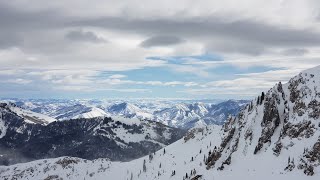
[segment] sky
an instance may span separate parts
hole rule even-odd
[[[5,98],[156,98],[217,99],[249,99],[269,89],[279,81],[285,82],[303,70],[320,65],[320,0],[242,0],[241,2],[232,0],[181,0],[177,1],[167,0],[57,0],[53,1],[33,0],[0,0],[0,97]]]

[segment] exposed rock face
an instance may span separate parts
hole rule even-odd
[[[208,169],[212,166],[214,166],[217,160],[221,157],[221,153],[219,149],[215,149],[210,155],[207,160],[206,165],[207,165],[207,169]]]
[[[288,164],[287,167],[283,170],[288,171],[292,171],[295,167],[295,163],[294,159],[291,159],[290,161],[290,156],[288,160]]]
[[[311,177],[314,173],[314,167],[316,167],[320,166],[320,135],[318,139],[318,140],[313,146],[311,150],[307,150],[304,152],[304,156],[300,159],[300,163],[298,167],[298,168],[303,170],[306,175],[311,175]]]
[[[283,145],[280,140],[279,141],[275,143],[275,147],[273,148],[274,154],[274,155],[279,156],[280,153],[283,147]]]
[[[284,125],[283,130],[283,134],[289,136],[290,138],[294,138],[303,137],[308,138],[312,136],[313,136],[315,130],[315,125],[310,121],[305,121],[294,124],[293,124],[289,122]]]
[[[76,164],[80,161],[77,159],[72,158],[68,157],[64,157],[66,158],[61,159],[56,162],[56,164],[60,165],[64,168],[65,168],[72,164]]]
[[[221,144],[221,147],[224,148],[225,148],[232,138],[235,132],[235,128],[233,128],[233,130],[232,128],[230,132],[228,132],[229,134],[225,137],[227,138],[224,138]]]
[[[135,119],[132,119],[116,120],[110,118],[74,119],[66,121],[57,121],[44,126],[40,124],[30,124],[25,122],[24,119],[18,116],[9,109],[4,108],[0,108],[0,130],[2,130],[0,138],[0,164],[6,165],[38,159],[59,157],[62,156],[69,156],[78,157],[86,159],[107,158],[112,160],[125,161],[143,156],[155,151],[183,137],[184,131],[166,126],[160,123]]]
[[[262,148],[263,144],[270,142],[271,142],[271,138],[274,133],[275,129],[279,126],[280,122],[280,118],[276,102],[274,98],[267,98],[264,104],[264,112],[263,119],[261,123],[262,131],[261,136],[259,139],[258,144],[255,149],[254,154],[255,154]]]
[[[314,99],[315,100],[312,100],[308,105],[309,110],[310,108],[309,117],[315,119],[319,119],[320,115],[320,102],[318,102],[318,101]]]
[[[189,140],[194,138],[196,133],[202,132],[202,134],[204,129],[202,128],[194,128],[190,130],[189,130],[184,137],[184,141],[187,142]]]
[[[240,112],[238,116],[228,120],[224,126],[224,130],[225,134],[218,152],[214,151],[208,159],[207,168],[215,168],[222,170],[228,165],[232,166],[232,159],[241,156],[262,156],[269,153],[277,157],[282,157],[289,151],[300,152],[292,158],[284,168],[284,170],[289,172],[296,168],[301,169],[307,175],[312,175],[315,173],[314,168],[320,166],[320,140],[316,137],[320,137],[320,66],[316,68],[303,72],[298,75],[285,84],[279,83],[271,89],[265,94],[264,93],[255,100],[248,104],[246,108]],[[309,150],[304,149],[308,144],[312,144]],[[304,147],[300,144],[302,140]],[[295,163],[294,159],[298,160]]]

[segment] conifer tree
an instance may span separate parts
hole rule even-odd
[[[264,100],[265,96],[264,92],[262,92],[261,97],[261,103],[260,103],[261,105]]]
[[[143,172],[146,172],[146,161],[144,159],[143,166]]]

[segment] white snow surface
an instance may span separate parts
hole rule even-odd
[[[23,118],[25,122],[35,124],[39,124],[46,125],[52,122],[57,121],[56,119],[43,114],[38,113],[21,108],[9,103],[8,103],[9,104],[8,106],[10,110],[14,112],[19,116]]]
[[[85,118],[91,118],[100,117],[111,116],[103,110],[99,108],[93,107],[92,107],[90,111],[74,116],[72,119]]]
[[[7,127],[5,125],[4,121],[2,119],[2,115],[0,111],[0,139],[4,137],[6,133],[7,129]]]
[[[128,162],[111,162],[106,159],[97,159],[92,161],[69,157],[63,157],[59,158],[33,161],[29,163],[19,164],[7,167],[0,167],[0,178],[34,179],[43,179],[51,177],[76,180],[77,179],[90,179],[101,180],[110,179],[125,180],[130,179],[132,174],[132,179],[145,180],[157,179],[162,180],[179,180],[183,178],[187,172],[190,176],[190,171],[195,169],[197,174],[202,175],[202,180],[232,180],[236,179],[257,180],[268,180],[272,179],[277,180],[297,180],[308,179],[312,180],[319,179],[320,170],[316,169],[316,175],[312,176],[307,176],[301,171],[284,172],[284,167],[283,158],[287,161],[287,156],[283,157],[276,157],[269,153],[265,152],[266,156],[252,156],[254,155],[245,156],[240,152],[239,157],[235,160],[234,164],[225,170],[221,171],[214,169],[207,170],[203,162],[204,155],[205,155],[216,146],[220,146],[221,138],[223,134],[220,126],[208,126],[207,128],[195,129],[195,136],[187,141],[182,139],[156,152],[150,162],[148,156]],[[144,159],[146,162],[146,172],[143,172],[143,165]],[[171,176],[173,170],[177,173],[173,176]],[[66,162],[64,167],[62,162]]]

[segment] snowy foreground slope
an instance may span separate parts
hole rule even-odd
[[[125,179],[130,179],[132,173],[133,179],[181,179],[186,172],[190,173],[190,170],[196,167],[197,170],[206,172],[205,165],[203,161],[204,155],[208,153],[215,145],[218,146],[220,142],[220,131],[221,127],[217,126],[211,126],[209,127],[195,130],[195,137],[189,136],[191,138],[186,141],[182,139],[154,153],[151,161],[148,156],[128,162],[111,162],[106,159],[99,159],[92,161],[68,157],[63,157],[54,159],[40,160],[24,164],[19,164],[7,167],[0,167],[0,178],[15,179],[13,178],[24,179],[43,179],[47,178],[80,179]],[[143,172],[143,162],[146,161],[146,172]],[[177,171],[174,177],[170,178],[173,170]],[[193,156],[194,161],[190,162]],[[158,171],[162,175],[158,176]],[[202,151],[200,154],[200,148]]]
[[[304,71],[285,84],[278,83],[267,92],[262,94],[250,103],[235,117],[231,117],[223,127],[211,126],[193,129],[182,139],[148,156],[128,162],[112,162],[105,159],[99,159],[92,161],[67,157],[62,157],[54,159],[40,160],[28,163],[15,165],[7,167],[0,167],[0,179],[98,179],[114,179],[125,180],[137,179],[142,180],[159,179],[163,180],[178,179],[229,180],[233,179],[260,180],[291,180],[320,179],[320,66]]]
[[[157,179],[162,180],[179,179],[191,179],[201,175],[201,180],[226,180],[241,179],[254,180],[258,179],[265,180],[276,179],[287,180],[318,179],[320,173],[319,169],[314,176],[307,176],[301,171],[296,171],[288,172],[284,170],[287,160],[279,160],[271,155],[267,156],[246,157],[242,155],[238,158],[236,163],[222,171],[220,171],[215,168],[211,168],[207,170],[204,160],[208,159],[208,153],[220,145],[223,134],[221,127],[215,126],[208,126],[210,127],[195,130],[189,134],[190,140],[186,140],[182,139],[152,154],[152,159],[148,156],[128,162],[112,162],[106,159],[97,159],[93,161],[69,157],[62,157],[54,159],[39,160],[28,163],[5,167],[0,167],[0,178],[5,179],[64,179],[88,179],[103,180],[107,179],[128,180],[146,180]],[[185,178],[187,172],[189,178]],[[145,172],[143,167],[145,161]],[[171,174],[175,171],[175,175]],[[194,173],[191,175],[191,170]]]

